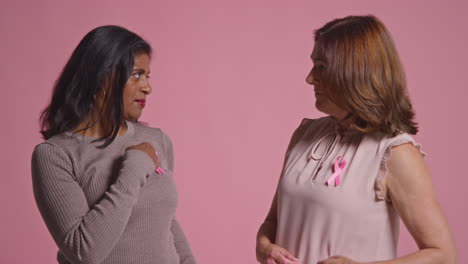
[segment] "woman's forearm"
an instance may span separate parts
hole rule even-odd
[[[266,220],[261,226],[257,234],[256,248],[257,254],[263,252],[270,245],[275,243],[276,229],[276,223]]]
[[[444,249],[436,248],[425,248],[410,254],[390,260],[384,261],[370,262],[365,264],[456,264],[456,257],[455,250]]]

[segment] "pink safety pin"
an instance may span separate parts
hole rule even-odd
[[[162,174],[162,175],[166,174],[165,170],[160,167],[159,167],[157,168],[156,168],[155,172],[158,174]],[[159,159],[159,155],[157,151],[155,151],[155,152],[158,157],[158,161]]]
[[[346,160],[343,156],[339,156],[335,161],[334,166],[334,173],[329,177],[326,184],[330,186],[335,179],[335,186],[339,186],[341,182],[340,179],[340,175],[346,164]]]

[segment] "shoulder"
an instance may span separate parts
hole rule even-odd
[[[419,181],[421,178],[420,173],[427,171],[424,159],[426,154],[421,150],[421,146],[413,138],[413,137],[405,133],[403,133],[388,139],[386,151],[383,159],[389,175],[387,183],[396,181],[400,183],[409,184],[413,181]]]
[[[160,128],[152,127],[149,124],[140,122],[132,121],[130,121],[133,125],[135,129],[135,132],[142,134],[146,134],[153,135],[162,133],[162,131]]]
[[[149,124],[140,122],[130,121],[133,125],[135,130],[135,136],[138,137],[144,138],[146,140],[152,139],[153,140],[159,141],[163,141],[166,136],[164,132],[160,128],[156,127],[151,127]]]
[[[42,155],[65,156],[70,159],[77,151],[82,143],[76,136],[72,135],[68,132],[65,132],[55,135],[36,145],[33,152],[33,156],[36,155]]]
[[[69,169],[73,167],[73,163],[71,158],[64,149],[60,146],[52,142],[47,140],[35,146],[31,157],[32,169],[40,170],[40,168],[49,167],[54,167],[67,168]]]
[[[34,147],[33,152],[32,154],[33,158],[38,158],[49,155],[51,153],[56,152],[60,152],[62,151],[58,147],[51,143],[47,141],[43,141],[45,142],[40,143]]]
[[[312,126],[310,125],[318,126],[322,125],[333,124],[334,120],[333,117],[329,116],[322,116],[324,117],[314,118],[315,119],[309,118],[303,118],[300,124],[300,126]]]
[[[318,118],[314,119],[308,118],[303,118],[300,123],[295,132],[299,132],[302,130],[306,130],[312,127],[315,128],[322,127],[326,127],[332,125],[333,123],[334,122],[332,117],[330,116],[325,116],[323,117]]]
[[[385,184],[385,188],[389,190],[389,195],[391,200],[394,200],[396,196],[405,196],[404,193],[411,193],[413,194],[419,191],[418,189],[423,189],[431,184],[430,174],[424,160],[424,152],[421,151],[419,147],[412,142],[403,142],[400,144],[390,146],[391,152],[386,162],[387,176],[384,182]]]
[[[52,156],[50,155],[56,156],[58,155],[63,156],[67,156],[64,147],[69,141],[65,139],[64,139],[62,135],[57,135],[42,142],[38,144],[34,147],[33,153],[33,157]]]
[[[384,148],[384,152],[383,161],[387,161],[393,156],[400,156],[404,155],[408,158],[407,154],[415,157],[419,157],[423,158],[427,155],[421,149],[421,145],[415,141],[413,137],[407,133],[401,133],[397,135],[392,137],[384,137],[384,140],[382,140],[382,147]]]
[[[135,131],[135,135],[138,136],[145,138],[163,142],[165,144],[172,144],[170,138],[166,132],[160,128],[155,127],[151,127],[149,124],[141,122],[130,121],[134,126]]]
[[[294,131],[291,137],[287,152],[289,152],[308,132],[306,131],[317,131],[317,128],[322,127],[326,127],[330,122],[330,117],[326,116],[328,117],[322,117],[317,119],[303,118],[300,123],[299,125]]]
[[[314,135],[318,134],[323,133],[326,131],[329,131],[334,128],[335,122],[332,116],[326,116],[325,117],[321,117],[316,119],[304,118],[303,118],[301,122],[294,132],[292,137],[294,142],[298,140],[305,135],[309,135],[313,134]]]
[[[423,165],[424,161],[425,153],[420,150],[420,145],[412,141],[403,141],[398,144],[394,144],[389,146],[389,154],[387,158],[387,164],[389,172],[409,172],[418,167]]]
[[[384,152],[381,160],[379,172],[376,179],[376,194],[379,199],[390,201],[392,200],[389,194],[388,189],[394,189],[394,185],[411,184],[411,181],[421,179],[420,173],[425,170],[425,166],[424,161],[425,153],[421,150],[421,146],[414,140],[412,136],[406,133],[401,133],[393,137],[385,136],[384,135],[380,142],[380,151]]]

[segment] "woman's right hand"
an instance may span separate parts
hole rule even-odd
[[[275,244],[271,243],[267,244],[269,245],[262,246],[257,248],[257,260],[262,264],[299,264],[299,260],[290,253],[285,249]]]
[[[137,145],[127,147],[126,150],[126,151],[131,150],[138,150],[142,151],[148,155],[153,161],[157,169],[159,166],[159,159],[157,153],[156,155],[156,151],[151,144],[147,142],[144,142]]]

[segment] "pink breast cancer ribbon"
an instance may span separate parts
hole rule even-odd
[[[158,168],[157,167],[155,171],[158,175],[159,174],[165,175],[166,173],[164,169],[160,167],[159,167]],[[159,155],[157,151],[155,151],[155,153],[158,157],[158,161],[159,159]]]
[[[346,160],[343,156],[339,156],[335,161],[334,166],[334,173],[329,177],[327,181],[327,185],[330,186],[335,179],[335,186],[339,186],[341,181],[340,180],[340,174],[344,168],[346,164]]]
[[[159,167],[154,171],[158,174],[160,174],[164,175],[165,173],[164,169],[163,169],[160,167]]]

